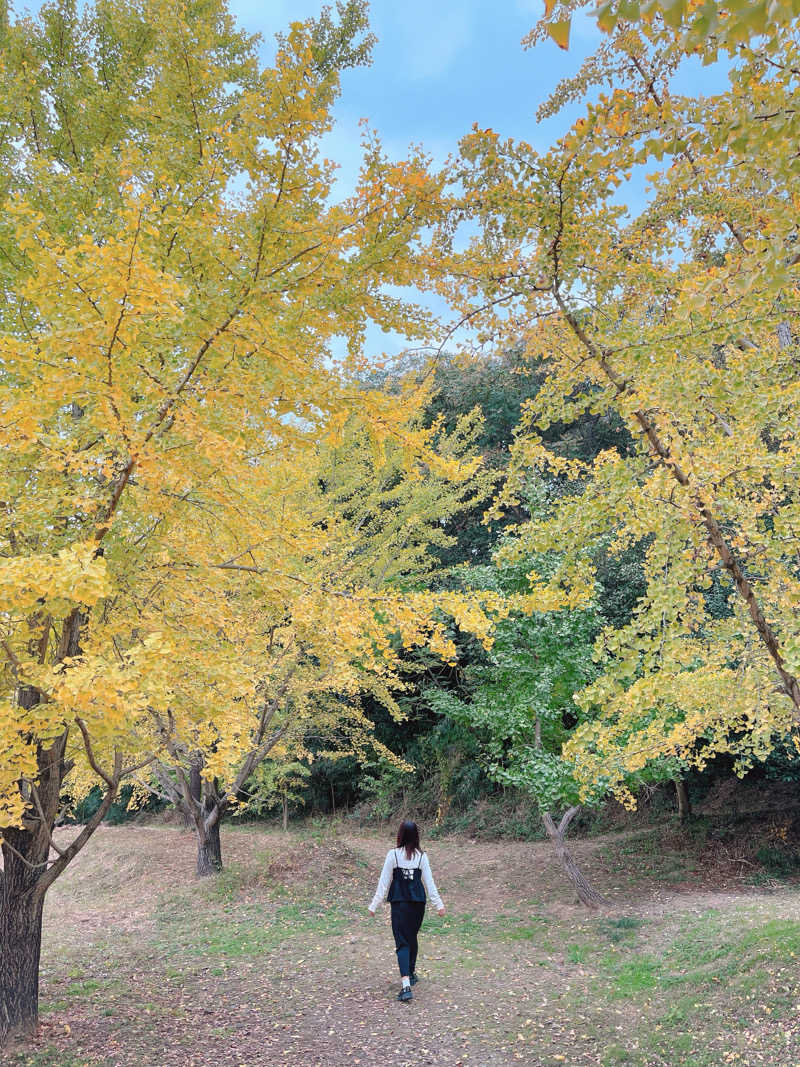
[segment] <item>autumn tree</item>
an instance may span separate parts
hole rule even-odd
[[[269,492],[269,515],[279,516],[281,527],[235,555],[233,547],[217,597],[204,577],[205,596],[192,597],[194,545],[179,561],[177,545],[170,565],[184,575],[185,590],[174,575],[145,609],[154,622],[167,621],[169,630],[194,632],[193,646],[203,653],[173,668],[171,700],[165,712],[151,707],[151,750],[160,755],[137,780],[174,804],[197,830],[199,875],[222,868],[220,823],[241,802],[246,784],[279,746],[297,758],[311,759],[310,740],[340,754],[375,751],[388,760],[398,759],[377,741],[360,699],[367,694],[400,721],[404,716],[396,697],[408,684],[401,675],[407,649],[420,645],[450,660],[455,652],[444,625],[454,615],[470,632],[486,631],[480,603],[490,610],[500,599],[491,595],[466,600],[451,593],[429,593],[426,580],[437,560],[434,549],[452,540],[442,531],[445,520],[488,495],[488,478],[476,473],[473,452],[478,419],[465,416],[450,434],[433,427],[425,464],[407,461],[403,448],[389,441],[376,448],[366,425],[354,415],[341,431],[339,443],[306,453],[303,466],[290,467],[291,480]],[[220,651],[227,671],[219,672]]]
[[[223,767],[254,723],[266,722],[298,677],[286,667],[312,626],[347,649],[331,671],[383,640],[387,620],[409,640],[438,627],[429,599],[404,600],[401,591],[377,607],[372,589],[331,595],[323,576],[331,529],[301,493],[318,465],[319,442],[338,443],[355,408],[376,451],[392,444],[410,470],[416,462],[458,480],[471,470],[438,457],[429,432],[414,425],[419,389],[388,396],[359,388],[367,324],[421,339],[431,330],[430,315],[389,294],[386,286],[424,285],[431,262],[419,235],[437,219],[440,189],[420,156],[393,165],[368,134],[357,189],[343,201],[332,196],[335,166],[319,154],[344,66],[364,60],[369,44],[362,4],[354,0],[308,24],[293,24],[268,68],[218,0],[102,0],[91,7],[58,0],[31,17],[0,18],[0,286],[0,495],[4,516],[0,561],[4,690],[0,710],[0,942],[0,1037],[28,1031],[36,1024],[42,911],[46,891],[99,825],[126,774],[146,773],[156,755],[170,762],[188,734]],[[52,835],[66,776],[72,797],[100,781],[103,803],[70,842]],[[307,673],[324,653],[319,642],[298,660]]]
[[[660,22],[670,30],[674,41],[684,53],[701,52],[705,62],[711,62],[721,54],[731,54],[741,45],[747,46],[753,37],[783,29],[791,25],[799,13],[795,0],[708,0],[701,4],[685,0],[601,0],[590,9],[602,31],[612,33],[620,24],[643,23],[646,27]],[[557,4],[556,0],[544,0],[545,16],[540,28],[563,48],[568,48],[572,16],[576,9],[589,6],[582,2]]]
[[[547,377],[521,422],[505,501],[513,504],[531,470],[560,473],[576,488],[519,530],[520,552],[561,551],[558,571],[536,583],[545,600],[588,588],[589,545],[605,536],[616,553],[635,542],[644,543],[646,590],[627,625],[601,633],[595,648],[602,670],[577,700],[603,714],[586,720],[569,746],[589,791],[601,780],[627,798],[624,776],[666,756],[701,766],[718,751],[736,752],[742,769],[796,729],[800,716],[797,539],[798,512],[797,361],[794,320],[797,313],[797,36],[795,23],[771,27],[763,37],[739,39],[726,90],[708,98],[681,95],[674,84],[685,62],[685,39],[657,17],[638,28],[622,21],[580,72],[557,90],[543,112],[555,112],[567,101],[587,99],[584,115],[548,153],[477,130],[462,145],[463,211],[481,219],[482,233],[465,253],[455,254],[447,232],[441,236],[443,256],[451,249],[455,280],[448,286],[486,338],[524,335],[530,358],[541,362]],[[588,463],[553,454],[542,437],[551,423],[609,409],[619,413],[637,444],[628,454],[611,447]],[[652,175],[641,211],[623,206],[626,177],[642,166]],[[559,5],[530,40],[535,43],[576,5]]]

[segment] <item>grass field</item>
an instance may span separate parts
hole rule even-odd
[[[334,824],[289,833],[239,827],[222,835],[228,869],[215,880],[195,882],[193,836],[176,828],[128,826],[102,829],[48,896],[42,966],[42,1029],[36,1045],[6,1053],[5,1062],[18,1065],[175,1067],[313,1067],[429,1064],[470,1067],[501,1065],[781,1065],[800,1065],[800,889],[787,883],[746,884],[651,833],[609,836],[575,843],[576,856],[612,903],[594,915],[577,905],[545,843],[480,843],[444,837],[431,843],[430,857],[449,914],[427,916],[421,937],[420,980],[412,1004],[400,1004],[387,907],[373,921],[366,910],[388,842],[386,835],[355,833]]]

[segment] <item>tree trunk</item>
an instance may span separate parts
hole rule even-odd
[[[0,876],[0,1045],[8,1038],[33,1033],[38,1025],[38,977],[44,897],[48,883],[44,881],[50,852],[50,835],[57,812],[61,784],[67,768],[64,759],[67,738],[66,731],[50,748],[37,750],[38,773],[37,796],[44,818],[32,812],[25,818],[23,827],[2,829],[3,872]],[[39,703],[38,690],[26,687],[17,692],[21,706],[32,707]]]
[[[681,821],[684,821],[691,816],[691,803],[685,779],[677,777],[674,781],[676,792],[678,815]]]
[[[44,895],[30,889],[21,893],[8,885],[9,877],[14,874],[6,868],[4,880],[4,890],[0,906],[0,945],[2,949],[0,956],[0,1040],[29,1037],[35,1033],[38,1022],[39,963],[41,943]]]
[[[587,907],[594,908],[607,903],[605,899],[586,879],[575,862],[565,843],[566,831],[572,819],[579,811],[579,807],[571,807],[564,815],[557,827],[549,812],[542,812],[542,818],[547,834],[555,849],[559,859],[567,875],[574,887],[580,901]]]
[[[198,836],[197,875],[203,877],[217,873],[222,870],[220,830],[220,821],[218,817],[209,828],[205,828],[203,833],[198,827]]]
[[[10,1037],[33,1034],[38,1024],[38,973],[41,943],[43,906],[47,890],[98,827],[114,801],[121,775],[121,758],[116,755],[113,775],[108,775],[106,792],[100,806],[76,837],[55,858],[51,858],[52,829],[57,815],[61,782],[72,765],[64,759],[68,734],[66,730],[49,749],[38,748],[38,781],[27,785],[35,799],[36,814],[29,812],[24,819],[22,828],[2,828],[3,869],[0,873],[0,1047]]]
[[[223,811],[218,793],[216,778],[213,783],[204,780],[201,773],[203,765],[202,757],[198,756],[192,762],[190,770],[189,788],[193,809],[191,813],[198,837],[198,850],[196,872],[199,877],[205,877],[219,872],[222,868],[220,830],[220,823]]]
[[[288,832],[288,799],[285,794],[282,801],[282,826],[284,832]]]
[[[97,829],[112,804],[124,773],[121,754],[115,750],[113,770],[106,772],[96,764],[87,728],[80,718],[73,720],[79,728],[90,765],[107,787],[99,808],[66,847],[61,848],[53,842],[52,833],[58,813],[61,785],[74,764],[65,757],[70,727],[65,722],[63,732],[45,748],[37,743],[35,772],[29,777],[21,777],[17,786],[26,808],[20,826],[0,826],[0,846],[4,865],[0,873],[0,1048],[8,1039],[33,1034],[38,1026],[38,993],[43,909],[46,892]],[[80,653],[80,636],[87,617],[75,606],[64,620],[53,662],[59,663]],[[52,621],[47,617],[40,637],[28,648],[41,665],[46,662]],[[35,686],[22,684],[17,688],[15,696],[18,706],[29,709],[41,703],[41,693]],[[51,850],[58,854],[51,859]]]

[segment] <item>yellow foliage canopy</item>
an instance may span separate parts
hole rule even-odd
[[[449,290],[490,340],[524,337],[530,359],[541,361],[547,377],[520,424],[506,496],[495,507],[513,503],[531,478],[569,480],[571,487],[519,530],[518,551],[561,552],[561,567],[550,583],[551,607],[569,603],[570,591],[591,595],[587,568],[591,547],[603,541],[614,552],[641,546],[647,591],[626,627],[602,634],[595,649],[603,673],[578,699],[598,712],[567,746],[588,788],[600,782],[619,787],[625,775],[657,759],[701,763],[720,751],[735,751],[743,768],[797,728],[800,717],[797,538],[800,533],[800,378],[797,355],[798,273],[798,40],[795,23],[739,47],[726,92],[701,99],[679,94],[673,81],[683,62],[684,44],[658,19],[638,30],[623,22],[577,75],[558,88],[543,114],[588,95],[592,101],[558,145],[543,155],[524,144],[501,141],[492,131],[476,131],[464,141],[457,177],[464,190],[462,208],[480,216],[484,230],[466,253],[452,252],[455,279]],[[540,435],[552,424],[612,409],[632,434],[630,450],[604,452],[585,467],[552,455]],[[620,187],[637,166],[650,173],[646,205],[636,214],[621,205]]]
[[[480,606],[445,605],[412,589],[437,521],[474,492],[468,426],[449,440],[417,423],[425,389],[414,382],[391,395],[360,387],[368,323],[421,340],[433,328],[429,313],[388,296],[386,286],[425,285],[433,259],[421,235],[441,215],[441,185],[420,155],[393,164],[367,135],[358,188],[339,203],[332,196],[334,166],[319,157],[319,138],[330,126],[340,67],[353,56],[323,22],[293,25],[271,68],[260,68],[254,42],[238,31],[220,1],[176,6],[163,0],[103,0],[80,11],[60,3],[0,28],[0,197],[0,244],[12,253],[0,259],[0,499],[4,513],[0,567],[4,696],[0,709],[0,827],[20,824],[45,746],[71,729],[66,759],[78,761],[70,790],[85,789],[124,752],[137,763],[203,749],[210,773],[230,776],[259,742],[267,708],[291,709],[299,723],[315,713],[315,694],[335,694],[342,703],[367,683],[390,702],[397,647],[431,639],[444,656],[452,653],[439,609],[459,611],[462,623],[487,633]],[[325,489],[336,452],[349,447],[385,472],[387,485],[354,477],[353,504]],[[392,516],[365,537],[375,507]]]

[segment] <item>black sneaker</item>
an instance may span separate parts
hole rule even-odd
[[[410,976],[410,983],[412,986],[416,984],[419,980],[417,974],[413,972]]]
[[[404,1002],[411,1001],[413,997],[412,992],[410,986],[408,987],[403,987],[398,995],[397,999]]]

